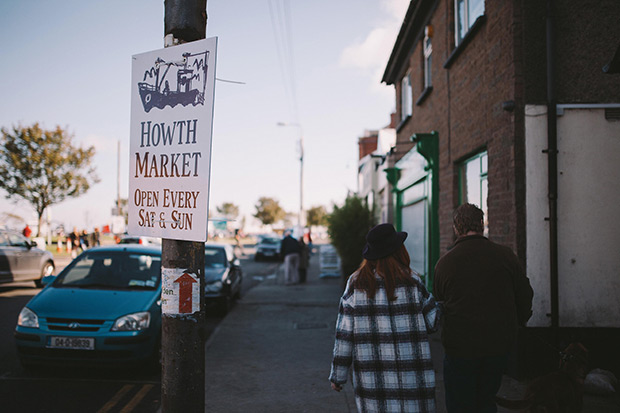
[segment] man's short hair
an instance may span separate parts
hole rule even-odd
[[[483,220],[484,214],[482,210],[475,205],[467,203],[461,205],[454,211],[453,218],[454,225],[456,230],[459,235],[463,235],[471,231],[479,233],[483,233],[484,229],[483,224]]]

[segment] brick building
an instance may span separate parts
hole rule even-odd
[[[522,336],[519,353],[539,350],[540,342],[551,343],[550,348],[575,337],[598,349],[617,348],[620,336],[620,278],[620,254],[615,253],[620,237],[620,221],[615,218],[620,202],[620,169],[617,164],[620,157],[620,79],[617,50],[620,42],[620,2],[613,0],[513,0],[412,0],[384,72],[383,82],[395,87],[397,115],[397,143],[387,158],[386,174],[395,197],[394,222],[398,228],[410,232],[408,248],[412,253],[412,266],[432,285],[434,264],[453,243],[452,212],[461,202],[477,203],[485,212],[485,231],[491,240],[511,247],[523,261],[535,291],[534,314],[524,336],[535,337],[539,346]]]

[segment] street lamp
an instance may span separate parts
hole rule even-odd
[[[300,124],[297,123],[279,122],[276,125],[284,127],[298,127],[300,131],[300,136],[299,140],[300,146],[300,193],[299,210],[298,223],[299,229],[302,233],[303,236],[303,189],[303,160],[304,156],[303,135],[303,130]]]

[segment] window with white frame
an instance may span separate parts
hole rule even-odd
[[[401,81],[401,121],[403,121],[412,115],[413,104],[412,97],[411,75],[409,73],[403,77]]]
[[[423,45],[424,61],[424,89],[428,88],[432,86],[432,76],[431,72],[432,66],[432,44],[431,40],[432,34],[432,29],[429,25],[425,29],[425,36]]]
[[[460,204],[469,203],[477,205],[484,213],[484,236],[488,235],[488,206],[487,202],[488,194],[488,153],[484,151],[468,159],[460,165],[459,176],[460,174]]]
[[[485,4],[484,0],[455,0],[455,23],[456,45],[458,46],[478,18],[484,14],[485,10]]]

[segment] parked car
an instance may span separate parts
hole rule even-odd
[[[20,313],[14,335],[20,361],[25,366],[54,363],[67,363],[120,364],[150,362],[154,365],[158,365],[161,339],[161,310],[160,306],[161,284],[161,248],[147,246],[125,244],[91,248],[74,259],[58,276],[46,276],[42,282],[47,286],[29,301]]]
[[[49,251],[45,251],[36,247],[36,244],[17,232],[4,229],[0,229],[0,283],[8,283],[18,281],[34,281],[37,287],[41,287],[41,279],[45,276],[51,275],[54,271],[55,267],[53,256]]]
[[[226,244],[205,243],[205,296],[208,303],[214,304],[217,312],[221,315],[225,315],[228,311],[234,300],[240,297],[243,278],[243,272],[239,260],[234,254],[234,249],[232,245]]]
[[[257,243],[256,247],[255,258],[254,256],[255,261],[259,261],[265,259],[271,259],[280,260],[281,258],[280,250],[281,244],[282,239],[275,235],[269,235],[265,236],[260,236]]]
[[[161,238],[142,236],[133,236],[125,235],[120,238],[118,244],[137,244],[146,245],[161,246],[162,242],[161,243]]]

